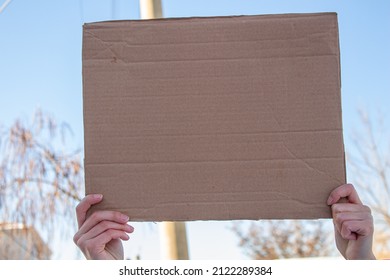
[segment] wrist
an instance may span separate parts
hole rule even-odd
[[[372,251],[366,254],[362,254],[349,256],[345,256],[345,259],[350,260],[376,260],[376,258]]]

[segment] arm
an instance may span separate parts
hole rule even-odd
[[[118,212],[112,211],[97,211],[87,218],[86,213],[91,206],[98,203],[102,200],[102,195],[96,194],[92,194],[86,196],[78,205],[76,208],[77,220],[79,229],[73,239],[75,243],[81,250],[87,259],[123,259],[124,257],[123,248],[121,240],[128,240],[129,238],[128,233],[132,233],[135,230],[131,226],[127,224],[129,217]]]
[[[372,251],[373,233],[374,230],[373,223],[370,207],[363,205],[353,185],[349,184],[345,184],[332,191],[328,199],[327,204],[331,206],[335,233],[336,245],[341,254],[347,259],[376,259]]]

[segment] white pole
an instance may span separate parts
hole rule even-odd
[[[184,222],[162,222],[160,226],[161,255],[163,259],[176,260],[189,260],[188,251],[188,247],[186,231],[186,226]],[[161,0],[140,0],[140,11],[141,19],[148,19],[161,18],[163,17]]]
[[[140,0],[140,9],[141,19],[147,19],[162,18],[163,16],[162,11],[162,7],[161,0]]]

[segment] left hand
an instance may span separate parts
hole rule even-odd
[[[133,232],[134,228],[127,224],[129,219],[127,216],[115,211],[97,211],[87,218],[87,210],[93,205],[102,201],[102,195],[96,194],[89,194],[80,202],[76,208],[77,219],[79,228],[73,239],[75,243],[81,250],[87,259],[96,259],[110,260],[119,259],[123,260],[124,256],[123,246],[121,240],[128,240],[129,238],[128,234]]]

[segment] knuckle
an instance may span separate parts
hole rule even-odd
[[[350,230],[348,226],[347,225],[343,225],[340,233],[343,238],[348,238],[350,234]]]
[[[83,252],[91,252],[95,251],[97,246],[96,247],[96,242],[93,240],[88,240],[80,239],[77,245]]]
[[[78,245],[78,246],[83,249],[87,251],[89,251],[94,248],[94,246],[93,242],[89,240],[85,240],[84,242],[79,242],[82,244]]]
[[[99,217],[100,215],[98,211],[94,212],[89,216],[89,220],[90,219],[94,221],[100,220],[99,219]]]
[[[113,212],[113,215],[114,219],[119,220],[121,215],[119,212]]]
[[[343,221],[343,215],[340,213],[335,213],[334,218],[334,219],[336,223],[341,224]]]
[[[373,223],[370,223],[370,225],[368,227],[369,232],[372,233],[374,232],[374,227]]]
[[[116,232],[116,230],[109,228],[111,229],[109,229],[106,231],[109,236],[114,236]]]
[[[344,239],[347,239],[349,236],[349,234],[344,231],[343,232],[342,230],[341,235]]]
[[[118,221],[122,221],[122,219],[123,215],[119,212],[114,212],[112,213],[113,217],[113,220]]]
[[[88,243],[81,238],[79,238],[75,243],[78,247],[82,249],[86,247],[86,243]]]
[[[371,208],[366,205],[363,205],[363,210],[368,213],[371,214]]]
[[[76,206],[75,211],[76,209],[76,213],[80,213],[82,210],[82,206],[81,202]]]
[[[77,232],[73,237],[73,241],[77,246],[77,243],[79,239],[79,235]]]
[[[352,222],[348,221],[347,221],[342,224],[345,224],[345,228],[349,235],[351,234],[352,231],[353,233],[353,226]]]
[[[354,189],[353,185],[349,183],[345,185],[346,189],[349,191],[353,191]]]
[[[339,207],[340,209],[340,204],[333,204],[331,207],[332,212],[333,216],[340,212]]]
[[[104,229],[110,229],[112,227],[112,223],[106,220],[101,222],[100,221],[100,226]]]
[[[109,222],[106,220],[102,221],[98,224],[104,229],[105,229],[109,227]]]
[[[114,239],[119,238],[122,233],[122,231],[113,229],[108,230],[107,232],[112,239]]]

